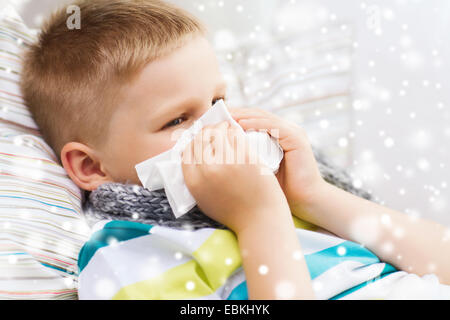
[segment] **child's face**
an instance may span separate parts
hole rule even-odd
[[[202,37],[197,37],[168,56],[155,61],[146,66],[135,82],[125,89],[124,99],[113,116],[110,125],[110,133],[104,146],[95,152],[105,176],[99,185],[106,182],[113,182],[132,183],[141,185],[135,170],[135,165],[172,148],[176,142],[176,129],[186,129],[212,106],[214,102],[224,97],[226,93],[226,85],[221,75],[215,53],[208,41]],[[87,190],[96,188],[81,187]]]

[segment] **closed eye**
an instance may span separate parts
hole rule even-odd
[[[181,124],[185,121],[187,120],[187,115],[183,114],[183,115],[167,123],[162,129],[163,130],[169,129],[170,128],[175,127]],[[212,106],[219,101],[222,100],[226,101],[226,97],[222,96],[224,97],[219,97],[212,100]]]

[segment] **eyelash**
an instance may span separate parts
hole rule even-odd
[[[174,122],[176,121],[185,118],[185,115],[183,115],[171,121],[165,125],[162,129],[163,130],[167,129],[171,127],[174,127],[182,123],[183,122],[177,123]],[[216,98],[212,101],[212,105],[214,105],[217,101],[222,100],[226,101],[226,97],[224,96],[225,97],[220,97]]]

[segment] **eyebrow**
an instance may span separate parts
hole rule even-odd
[[[177,103],[169,105],[163,105],[157,109],[159,110],[152,115],[154,115],[153,120],[164,120],[165,117],[170,118],[171,115],[178,112],[183,109],[190,105],[192,105],[199,101],[198,100],[198,99],[194,97],[190,97],[178,103]],[[216,87],[215,91],[218,92],[216,91],[226,90],[228,86],[226,82],[222,80]]]

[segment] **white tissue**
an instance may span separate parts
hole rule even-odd
[[[202,128],[208,125],[214,125],[224,121],[228,121],[233,126],[244,132],[242,128],[231,116],[222,100],[219,101],[182,134],[173,148],[165,152],[138,164],[134,167],[143,186],[151,191],[159,190],[164,188],[169,203],[176,218],[178,218],[185,214],[196,205],[196,202],[185,184],[181,165],[183,152],[187,146]],[[252,131],[246,133],[249,142],[249,146],[254,148],[260,160],[271,170],[276,173],[282,160],[284,155],[283,151],[277,141],[265,132]]]

